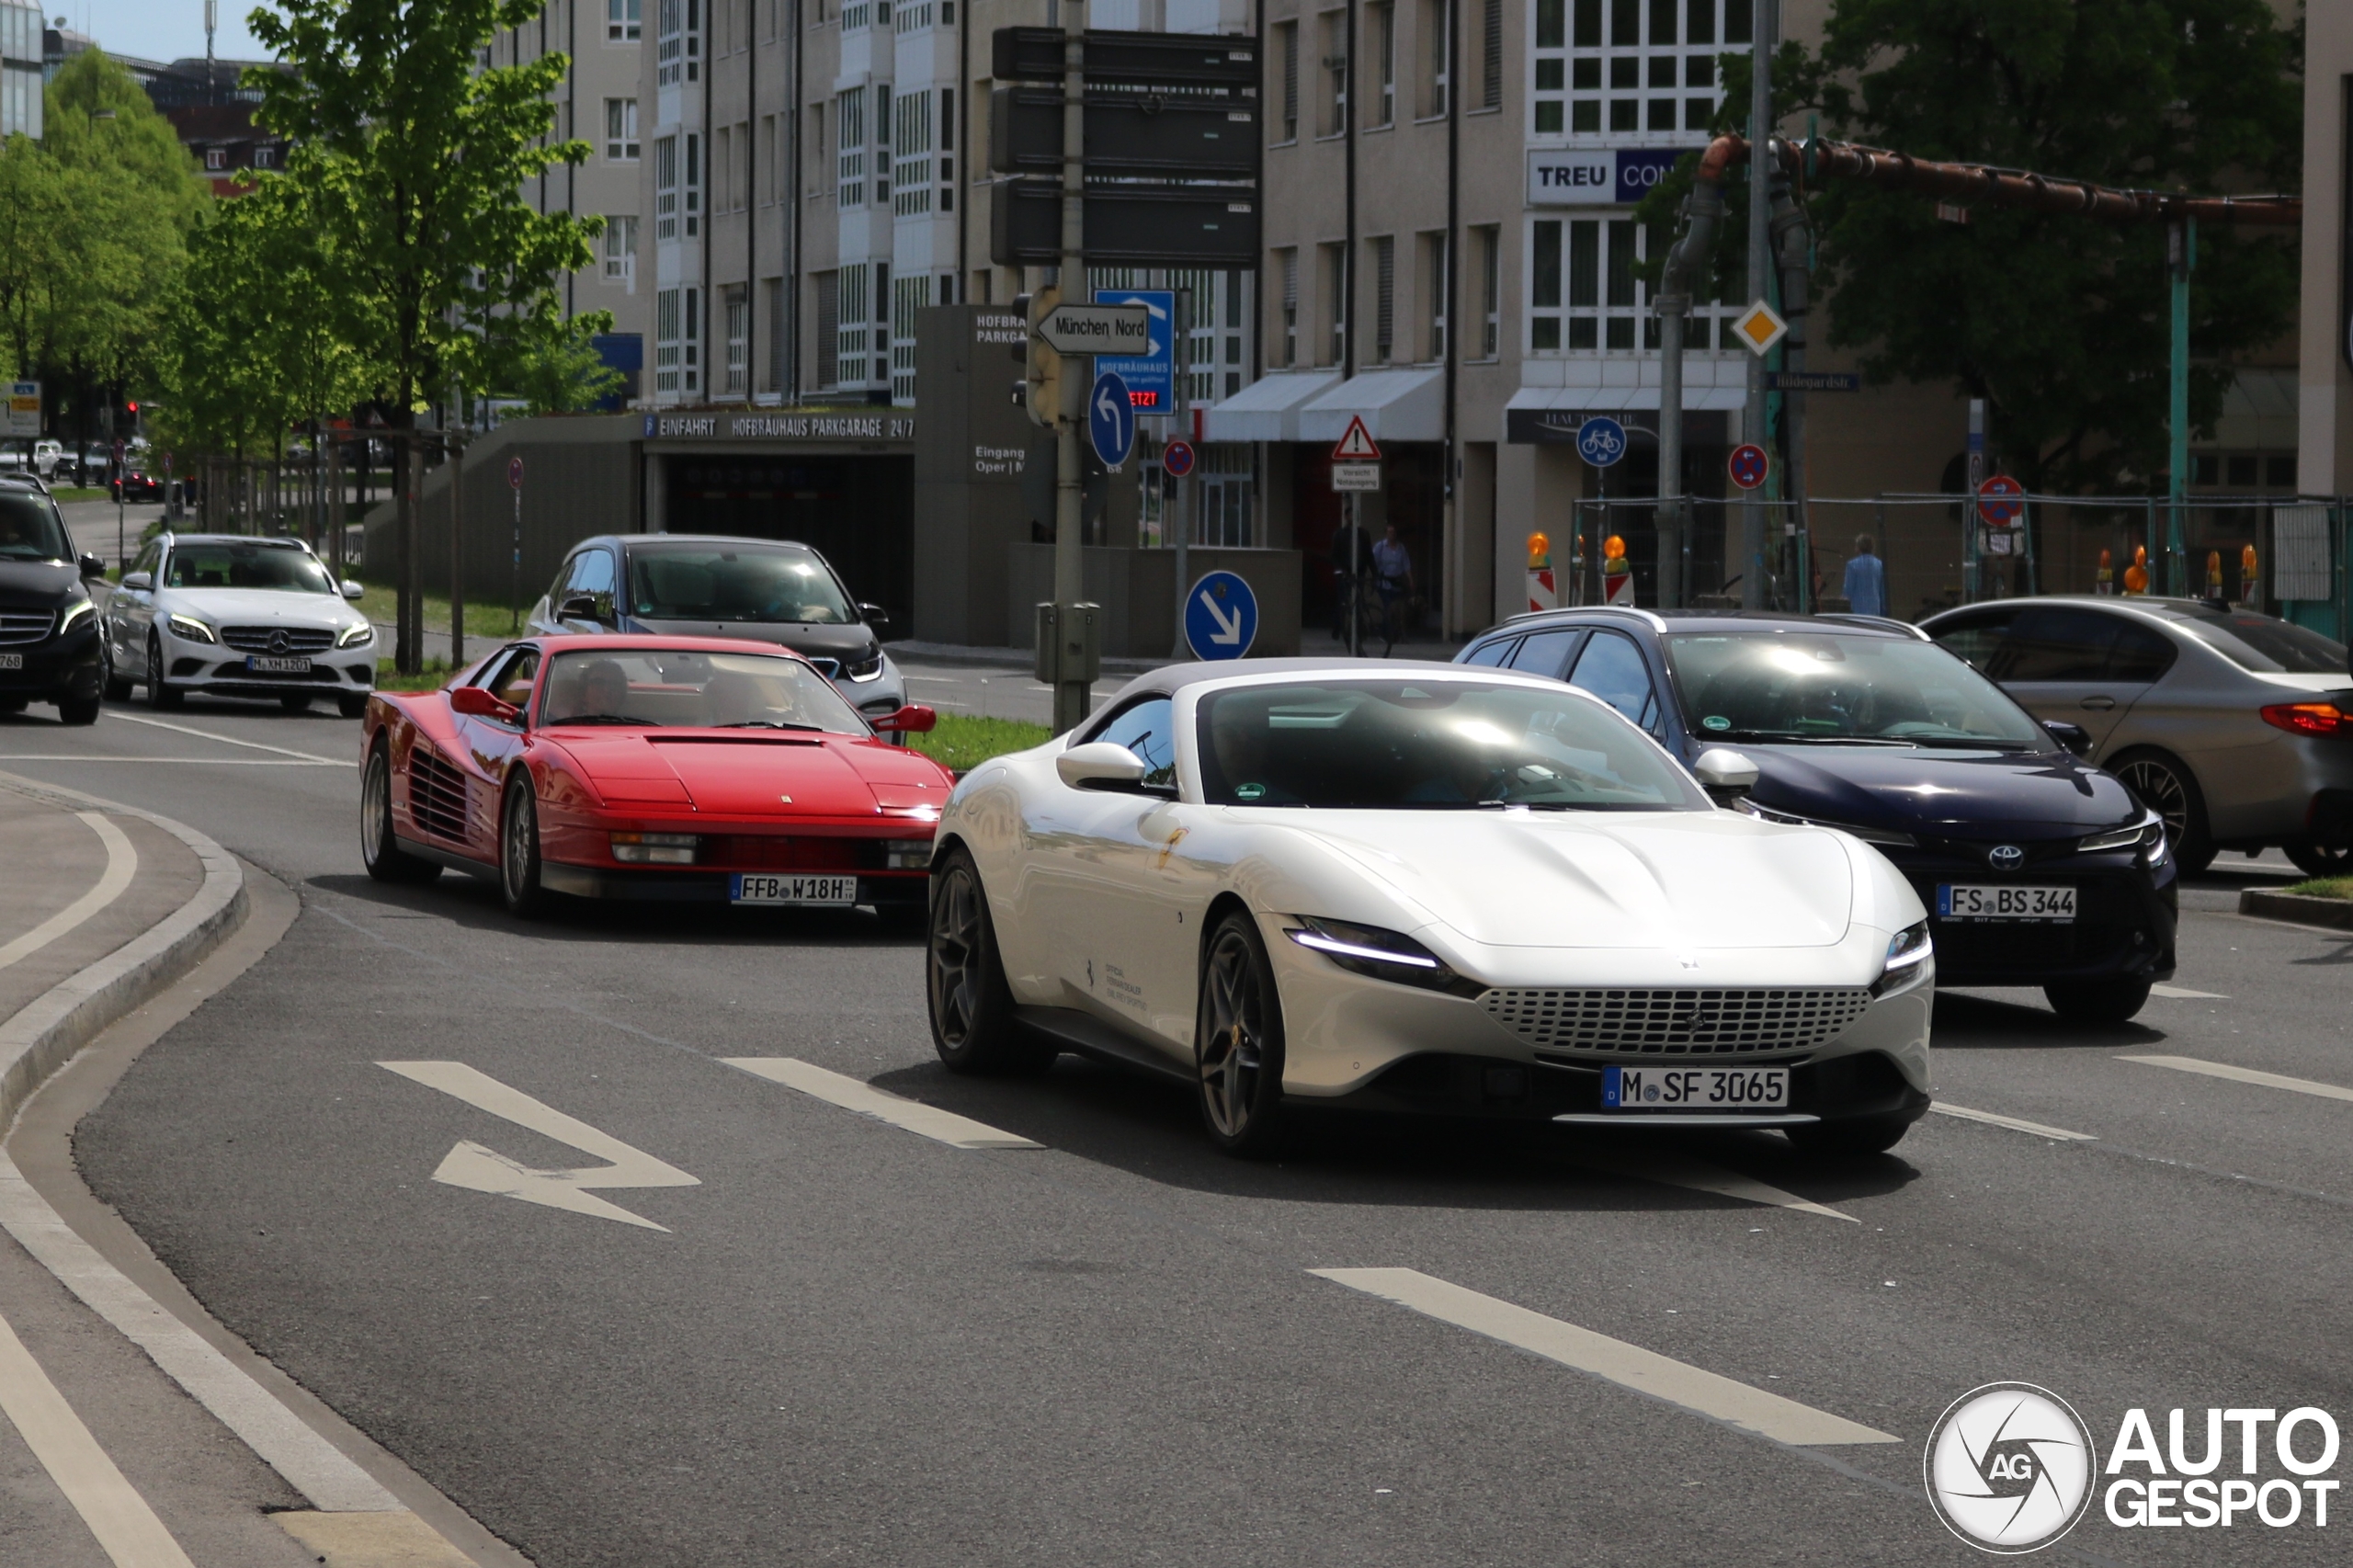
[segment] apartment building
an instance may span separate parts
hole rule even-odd
[[[44,14],[39,6],[16,0],[0,0],[0,137],[21,133],[39,140],[42,132],[42,108]]]

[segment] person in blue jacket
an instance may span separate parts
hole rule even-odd
[[[1874,540],[1870,535],[1860,535],[1855,540],[1855,553],[1848,562],[1845,573],[1844,591],[1852,613],[1882,616],[1888,614],[1883,562],[1875,553]]]

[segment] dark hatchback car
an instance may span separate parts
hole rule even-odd
[[[65,724],[94,723],[101,708],[98,615],[85,582],[103,577],[103,566],[95,555],[78,555],[53,500],[36,487],[16,483],[0,483],[0,712],[17,712],[32,702],[53,702]]]
[[[2040,987],[2064,1017],[2118,1022],[2139,1011],[2153,983],[2171,977],[2175,960],[2175,870],[2161,822],[2118,780],[2075,756],[2088,741],[2075,725],[2039,723],[1989,679],[1903,623],[1871,618],[1587,608],[1519,616],[1471,642],[1456,662],[1500,665],[1566,680],[1617,708],[1690,767],[1712,747],[1736,747],[1760,773],[1744,805],[1762,816],[1833,826],[1875,846],[1908,878],[1929,912],[1940,985]]]

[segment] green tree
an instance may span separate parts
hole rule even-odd
[[[63,271],[65,230],[74,222],[64,174],[39,143],[19,132],[0,142],[0,325],[15,376],[38,374],[40,350],[47,345],[51,302]]]
[[[529,334],[516,344],[496,385],[524,402],[528,415],[574,413],[591,408],[623,385],[625,377],[607,367],[593,342],[594,336],[611,330],[611,312],[600,312],[564,320],[557,316],[551,302]]]
[[[2299,34],[2261,0],[1835,0],[1818,52],[1785,43],[1776,55],[1776,113],[1818,112],[1824,134],[1933,160],[1971,161],[2119,186],[2199,193],[2295,187],[2302,143]],[[2034,489],[2150,488],[2165,466],[2169,306],[2165,230],[1978,204],[1965,225],[1938,222],[1930,199],[1826,179],[1806,199],[1819,239],[1818,290],[1828,295],[1829,343],[1859,350],[1870,377],[1946,383],[1987,401],[2002,460]],[[2237,358],[2277,342],[2294,320],[2297,267],[2291,238],[2202,228],[2191,292],[2191,422],[2210,433]],[[1734,194],[1716,257],[1731,299],[1745,295],[1745,189]],[[1722,129],[1738,129],[1748,101],[1746,58],[1728,56]],[[1677,192],[1658,192],[1643,217],[1668,221]]]

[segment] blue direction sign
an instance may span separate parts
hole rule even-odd
[[[1089,434],[1095,449],[1106,468],[1116,471],[1122,467],[1132,449],[1137,428],[1135,412],[1130,401],[1128,385],[1120,375],[1107,371],[1097,374],[1089,393],[1087,413]]]
[[[1173,290],[1097,290],[1093,300],[1096,304],[1141,305],[1146,310],[1150,349],[1145,356],[1096,356],[1096,369],[1119,375],[1128,386],[1131,405],[1139,415],[1173,415],[1176,350],[1174,321],[1176,295]]]
[[[1619,422],[1607,416],[1596,415],[1586,419],[1578,429],[1575,444],[1579,454],[1589,465],[1605,468],[1620,461],[1625,454],[1628,445],[1625,429]]]
[[[1232,572],[1221,570],[1206,574],[1191,586],[1184,609],[1184,628],[1187,642],[1198,659],[1226,660],[1242,658],[1253,644],[1258,623],[1258,610],[1254,593],[1245,580]]]

